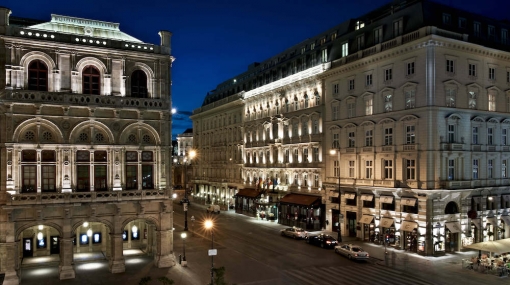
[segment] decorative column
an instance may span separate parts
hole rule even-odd
[[[160,214],[160,218],[161,228],[154,231],[156,234],[156,251],[154,255],[154,262],[156,267],[160,268],[171,267],[176,264],[175,257],[173,251],[173,232],[172,230],[173,218],[171,214],[172,210],[172,206],[169,202],[161,203],[162,209]]]
[[[1,267],[4,271],[5,275],[4,280],[2,284],[7,285],[16,285],[21,284],[16,270],[17,265],[16,264],[18,260],[17,253],[17,245],[21,242],[10,241],[12,242],[8,242],[0,243],[0,256],[3,256],[0,260]]]
[[[125,261],[123,255],[123,244],[122,233],[110,233],[110,245],[111,243],[110,251],[111,255],[109,261],[109,271],[112,273],[118,273],[125,272]]]
[[[64,237],[60,239],[60,256],[59,275],[59,279],[62,280],[67,279],[71,279],[75,278],[75,272],[73,264],[73,238],[68,232],[64,233]]]

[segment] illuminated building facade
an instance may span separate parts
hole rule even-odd
[[[11,17],[9,8],[0,8],[1,69],[0,74],[0,142],[1,183],[0,188],[0,272],[5,274],[4,284],[19,284],[17,274],[22,258],[58,254],[60,258],[60,279],[75,278],[73,253],[103,251],[109,261],[109,269],[112,273],[125,272],[123,249],[141,248],[153,254],[157,267],[168,267],[174,265],[172,232],[171,177],[171,157],[170,72],[172,61],[170,41],[172,33],[160,30],[161,45],[148,44],[121,32],[117,23],[53,15],[50,22]]]

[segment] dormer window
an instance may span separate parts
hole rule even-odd
[[[358,29],[364,28],[365,25],[363,21],[356,21],[356,26],[355,30],[360,30]]]

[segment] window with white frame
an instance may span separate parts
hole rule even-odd
[[[389,146],[393,144],[393,128],[385,128],[384,131],[384,144],[385,146]]]
[[[365,86],[367,87],[371,86],[373,83],[373,79],[372,74],[366,74],[365,79],[366,77]]]
[[[369,160],[365,161],[365,178],[368,179],[372,179],[373,171],[373,162],[372,160]]]
[[[472,128],[472,144],[476,144],[475,145],[479,144],[479,127],[475,126],[473,127]]]
[[[355,89],[355,80],[353,79],[349,79],[349,83],[348,90],[349,90],[351,91]]]
[[[449,159],[448,162],[448,180],[455,180],[455,160],[453,159]]]
[[[406,126],[406,144],[414,144],[416,143],[415,139],[415,126],[413,125],[410,125]]]
[[[415,72],[415,63],[414,61],[412,62],[408,62],[407,65],[406,75],[409,76],[414,74]]]
[[[298,111],[299,109],[299,102],[297,97],[295,97],[294,100],[294,111]]]
[[[383,178],[386,179],[393,179],[393,160],[383,160],[384,169]]]
[[[294,178],[293,183],[295,186],[299,185],[298,176],[298,174],[296,173],[294,173]]]
[[[373,146],[373,130],[366,130],[365,133],[365,146]]]
[[[406,90],[405,93],[405,97],[406,109],[410,109],[415,108],[415,90],[413,89],[411,90]]]
[[[391,81],[392,79],[392,68],[388,68],[384,70],[384,81]]]
[[[403,34],[403,19],[399,19],[399,20],[393,22],[393,36],[395,37],[399,36]]]
[[[340,171],[339,160],[334,160],[334,175],[335,177],[339,177],[340,175]]]
[[[321,54],[321,59],[322,63],[324,63],[328,61],[328,54],[327,49],[322,49]]]
[[[337,104],[333,104],[332,107],[332,120],[337,120],[339,119],[338,115],[338,111],[339,107]]]
[[[304,108],[309,108],[309,104],[310,106],[309,102],[310,100],[308,94],[305,94],[304,97]]]
[[[406,179],[409,180],[416,180],[416,161],[413,159],[407,159],[406,162]]]
[[[349,53],[348,42],[346,42],[342,44],[342,57],[345,57],[349,55]]]
[[[351,160],[350,159],[348,166],[349,164],[349,177],[351,178],[355,177],[355,161]]]
[[[296,148],[295,147],[293,154],[293,163],[295,163],[299,162],[299,150]]]
[[[348,118],[352,118],[355,117],[355,103],[354,99],[352,99],[347,102],[347,105],[348,110],[347,114]]]
[[[493,171],[494,161],[493,159],[489,159],[487,162],[487,178],[492,179],[490,178],[494,178],[493,175]]]
[[[313,134],[319,134],[319,121],[318,119],[314,119],[313,122]]]
[[[449,107],[456,107],[456,89],[452,87],[448,87],[446,90],[446,106]]]
[[[446,62],[446,72],[449,73],[454,73],[455,71],[455,64],[454,60],[451,59],[447,59]]]
[[[294,122],[292,128],[292,136],[294,137],[298,137],[299,135],[299,130],[298,132],[299,126],[298,122]]]
[[[304,121],[301,125],[302,125],[302,134],[300,135],[306,135],[310,134],[308,132],[308,122]]]
[[[308,156],[309,152],[308,148],[304,148],[303,151],[303,161],[304,163],[308,163],[309,162],[309,158]]]
[[[469,90],[468,93],[469,97],[468,100],[468,104],[470,109],[476,109],[477,107],[477,96],[478,98],[477,91],[475,90]]]
[[[285,149],[284,154],[284,163],[288,163],[290,162],[289,157],[290,159],[290,149]]]
[[[448,143],[455,143],[456,131],[456,125],[452,124],[449,124],[448,127],[448,134],[447,139],[448,137]]]
[[[317,147],[313,147],[313,162],[319,162],[319,148]]]
[[[472,179],[474,180],[479,179],[479,159],[473,159],[472,174]]]
[[[373,98],[369,98],[365,99],[365,115],[372,115],[373,113]]]
[[[339,93],[339,85],[338,83],[334,83],[333,86],[333,94],[335,94],[335,95]]]
[[[319,176],[318,174],[314,174],[314,186],[312,187],[319,187]]]
[[[487,145],[493,145],[494,143],[494,128],[490,127],[488,127],[487,130]]]
[[[468,75],[474,77],[478,76],[477,75],[476,68],[476,64],[471,64],[471,62],[468,66]]]
[[[501,168],[501,178],[506,178],[508,177],[507,166],[508,161],[507,159],[503,159],[501,165],[502,163]]]
[[[383,32],[382,27],[377,27],[379,28],[374,29],[374,44],[378,44],[382,43],[383,39]]]
[[[355,147],[355,132],[349,132],[348,135],[348,147]]]
[[[339,149],[340,145],[339,144],[339,134],[337,133],[333,133],[333,137],[332,148],[335,149]]]
[[[392,110],[393,96],[392,92],[386,91],[384,93],[383,91],[384,107],[384,112],[391,112]]]
[[[488,74],[488,79],[491,80],[495,80],[495,68],[489,67]]]

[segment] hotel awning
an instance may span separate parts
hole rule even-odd
[[[380,222],[380,226],[384,228],[388,228],[392,226],[394,222],[394,219],[392,218],[383,218],[385,217],[381,218]]]
[[[251,188],[246,188],[244,189],[240,189],[236,196],[241,197],[254,198],[258,198],[262,193],[255,189]]]
[[[290,193],[292,194],[288,194],[279,200],[280,203],[291,204],[306,206],[310,206],[314,204],[320,204],[321,198],[321,196],[304,195],[300,194],[294,194]]]
[[[457,233],[461,232],[461,227],[459,222],[457,221],[455,222],[446,222],[445,224],[448,229],[453,233]]]
[[[372,201],[374,196],[370,194],[362,194],[361,196],[361,200],[364,201]]]
[[[383,203],[389,204],[393,203],[393,201],[394,197],[392,196],[380,196],[380,200],[382,204]]]
[[[401,230],[408,232],[412,232],[416,227],[417,229],[417,223],[412,221],[403,221],[401,225]]]
[[[370,215],[363,215],[359,222],[363,224],[368,224],[372,223],[372,222],[374,218],[374,216]]]
[[[414,207],[416,205],[417,199],[415,198],[402,197],[401,200],[401,204],[407,206],[412,206]]]
[[[355,199],[356,194],[354,193],[344,193],[345,200],[346,199]]]
[[[479,229],[483,228],[481,226],[481,219],[479,218],[475,219],[473,219],[471,220],[474,225]]]
[[[506,216],[501,216],[501,218],[505,224],[505,225],[510,226],[510,216],[508,215],[504,215]]]

